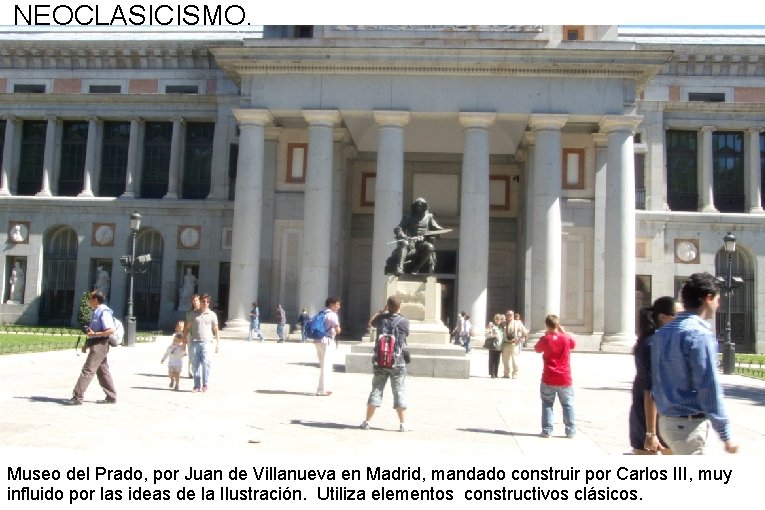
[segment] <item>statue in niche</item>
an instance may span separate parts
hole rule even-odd
[[[98,266],[96,270],[96,280],[93,286],[102,293],[107,300],[108,300],[110,289],[110,275],[102,266]]]
[[[197,284],[197,278],[193,273],[191,267],[187,267],[184,274],[182,284],[179,290],[179,300],[178,311],[188,311],[190,307],[191,298],[195,292]]]
[[[434,272],[436,259],[434,246],[432,241],[441,234],[448,232],[452,229],[443,229],[435,220],[433,216],[428,210],[428,204],[424,198],[417,198],[411,205],[409,214],[404,216],[399,224],[394,229],[396,247],[386,262],[385,273],[400,276],[404,274],[418,275],[422,273],[430,274]]]
[[[25,283],[25,274],[20,262],[16,261],[12,269],[9,281],[10,285],[9,292],[9,298],[8,303],[18,304],[22,304],[23,300]]]

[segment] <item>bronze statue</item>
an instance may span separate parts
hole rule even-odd
[[[428,210],[428,205],[424,198],[418,198],[410,205],[410,213],[404,216],[398,226],[394,228],[396,248],[386,262],[385,273],[399,276],[405,273],[416,275],[422,273],[432,274],[435,269],[435,248],[431,241],[440,234],[451,231],[444,229],[434,220],[433,216]]]

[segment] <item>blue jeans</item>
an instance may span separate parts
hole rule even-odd
[[[194,380],[194,389],[200,389],[208,384],[211,370],[211,361],[209,351],[211,341],[191,341],[192,351],[192,355],[191,359],[192,365],[192,372]]]
[[[284,339],[284,330],[285,324],[283,323],[278,323],[277,326],[277,335],[279,339],[279,341],[283,341]]]
[[[405,387],[406,367],[382,368],[375,365],[372,387],[368,400],[368,404],[379,408],[382,403],[382,399],[385,386],[389,377],[391,381],[391,387],[394,399],[393,406],[395,408],[406,409]]]
[[[557,394],[560,401],[563,412],[563,420],[565,427],[565,432],[567,436],[573,436],[576,432],[576,428],[574,422],[573,394],[573,386],[554,386],[540,383],[540,395],[542,402],[542,433],[551,434],[553,429],[553,406]]]
[[[465,346],[466,352],[470,352],[471,350],[471,337],[469,333],[462,333],[461,335],[464,346]]]
[[[250,324],[250,328],[248,334],[247,340],[250,341],[252,338],[253,330],[262,342],[264,338],[259,328],[259,319],[251,319]]]

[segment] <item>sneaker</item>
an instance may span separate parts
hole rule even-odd
[[[195,387],[195,388],[192,389],[192,392],[199,392],[200,390],[200,389]]]
[[[368,421],[364,420],[359,427],[360,429],[365,430],[369,430],[370,428]]]
[[[107,398],[101,400],[97,400],[96,403],[99,404],[116,404],[116,399],[107,397]]]
[[[201,390],[202,392],[206,392],[208,390],[208,386],[206,385],[204,385]]]
[[[565,438],[572,439],[575,437],[575,433],[567,433]]]
[[[63,404],[69,406],[78,406],[82,405],[82,401],[74,398],[70,398],[70,399],[65,400],[64,399]]]
[[[173,384],[175,383],[171,380],[169,384],[169,387],[172,388],[173,388],[175,384]]]
[[[548,438],[550,437],[550,433],[544,431],[540,433],[540,437],[543,438]]]
[[[399,428],[399,432],[409,432],[414,430],[414,429],[404,423],[401,423]]]

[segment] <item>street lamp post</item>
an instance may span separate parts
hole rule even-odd
[[[125,319],[126,330],[125,341],[125,346],[134,346],[136,339],[136,319],[134,315],[133,301],[134,293],[134,283],[136,252],[136,239],[140,228],[141,216],[137,211],[130,214],[130,225],[132,241],[132,245],[131,254],[125,265],[125,269],[129,276],[129,286],[127,306],[127,315]]]
[[[722,352],[723,374],[731,374],[735,373],[735,345],[732,340],[731,331],[731,306],[733,285],[732,270],[732,261],[733,255],[736,249],[736,238],[732,233],[728,232],[723,238],[725,251],[727,255],[727,271],[724,288],[726,296],[726,319],[724,335],[724,342]]]

